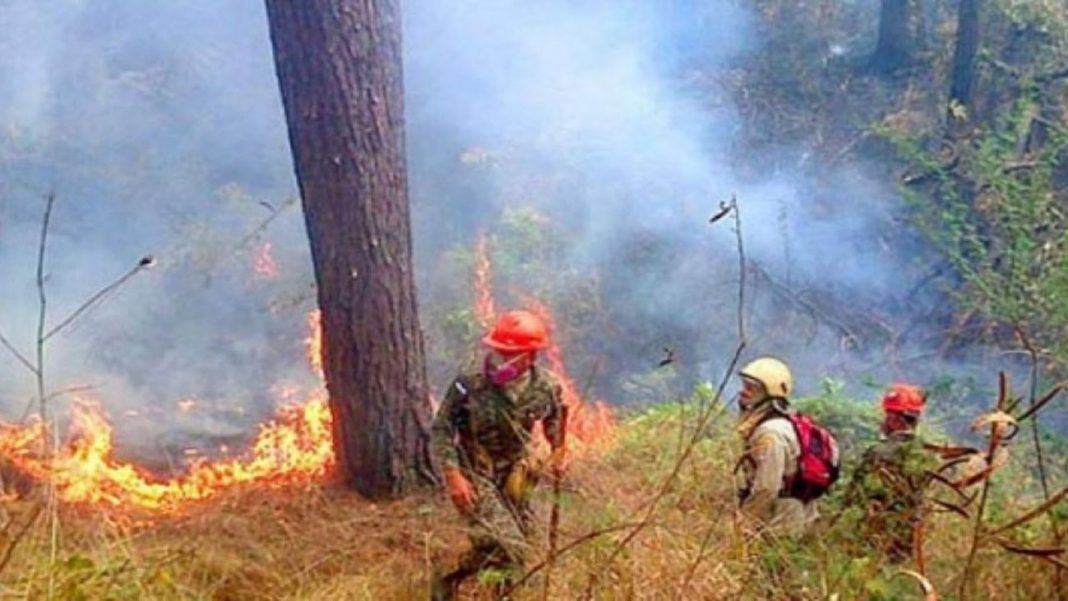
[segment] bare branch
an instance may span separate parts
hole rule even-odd
[[[1023,524],[1031,520],[1042,513],[1050,510],[1068,495],[1068,486],[1037,507],[1017,518],[1005,524],[994,529],[990,534],[999,534]]]
[[[262,221],[240,240],[236,246],[236,250],[241,250],[254,240],[264,231],[282,214],[290,207],[295,205],[298,200],[297,196],[285,200],[277,207],[273,207],[266,203],[259,203],[271,211],[270,215]]]
[[[150,268],[155,264],[155,259],[149,255],[141,258],[135,266],[119,278],[94,294],[60,323],[54,327],[42,339],[46,341],[56,334],[60,332],[83,314],[110,294],[114,292],[143,270]]]
[[[1033,416],[1068,386],[1068,383],[1061,382],[1039,399],[1026,411],[1017,418],[1018,423],[1023,421]]]
[[[992,540],[1006,550],[1014,553],[1036,557],[1048,560],[1055,559],[1055,556],[1064,554],[1064,549],[1060,547],[1029,547],[1007,538],[1001,537],[992,537]],[[1068,567],[1062,561],[1056,560],[1053,562],[1060,567]]]
[[[38,293],[38,319],[36,333],[36,374],[38,407],[42,424],[47,424],[47,401],[45,397],[44,361],[44,331],[47,313],[47,297],[44,283],[45,262],[48,234],[53,210],[56,197],[54,191],[47,196],[45,209],[43,217],[38,249],[36,271],[36,285]],[[45,457],[49,456],[47,440],[43,440]]]
[[[984,519],[991,482],[990,477],[984,477],[980,497],[979,505],[975,517],[970,548],[962,575],[959,590],[959,596],[962,600],[967,598],[968,586],[978,550],[984,533]],[[989,463],[986,476],[993,470],[993,457],[1001,441],[997,423],[991,423],[988,447],[986,456]],[[1001,410],[1006,404],[1009,397],[1009,382],[1006,374],[1003,370],[999,375],[999,389],[997,409]]]
[[[36,284],[39,302],[39,309],[36,333],[36,375],[38,405],[42,427],[47,427],[47,409],[48,401],[45,394],[45,374],[44,370],[45,344],[44,332],[47,315],[47,298],[45,284],[45,262],[49,229],[56,196],[54,191],[47,196],[38,250],[36,273]],[[50,553],[48,595],[50,599],[54,596],[55,580],[55,566],[58,555],[59,522],[58,511],[58,501],[54,484],[50,483],[47,488],[47,504],[50,510]],[[53,446],[50,450],[48,436],[42,436],[43,457],[52,458],[52,451],[58,450],[58,428],[53,424]]]
[[[29,360],[13,346],[5,336],[0,331],[0,344],[5,348],[25,367],[32,373],[36,374],[37,370]]]

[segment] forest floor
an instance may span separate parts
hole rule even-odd
[[[334,485],[274,490],[249,489],[184,508],[180,515],[120,515],[102,510],[68,507],[61,512],[60,548],[51,570],[48,519],[37,519],[0,574],[0,595],[4,598],[46,598],[79,599],[426,599],[433,568],[453,561],[467,546],[462,521],[441,494],[427,490],[399,501],[375,503]],[[565,549],[551,571],[547,592],[542,571],[516,592],[515,599],[606,599],[924,599],[917,582],[900,571],[916,565],[892,566],[865,551],[852,526],[832,520],[836,501],[828,500],[816,535],[801,541],[747,542],[735,528],[733,467],[738,445],[730,414],[724,412],[684,462],[678,460],[695,423],[695,407],[671,403],[625,419],[611,438],[576,452],[562,493],[559,547]],[[1038,560],[983,547],[971,577],[973,599],[1055,599],[1052,568]],[[954,599],[970,541],[970,524],[944,513],[930,522],[926,549],[928,574],[945,599]],[[538,522],[531,567],[545,558],[551,495],[544,485],[535,501]],[[1034,498],[1018,494],[1006,478],[991,497],[991,515],[1000,516],[1011,508],[1035,506]],[[28,501],[8,501],[4,507],[16,525],[24,522],[33,505]],[[463,589],[464,599],[490,599],[489,586],[473,581]],[[646,527],[624,546],[619,543],[647,516]],[[13,526],[2,533],[8,541],[17,534]]]

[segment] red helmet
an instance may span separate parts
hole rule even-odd
[[[513,352],[536,351],[547,347],[549,339],[547,327],[543,321],[533,313],[523,310],[516,310],[505,313],[501,316],[490,333],[483,338],[483,343],[496,350],[507,352]]]
[[[922,388],[917,386],[903,383],[895,383],[888,390],[881,401],[884,412],[896,412],[919,416],[923,412],[926,401],[926,395]]]

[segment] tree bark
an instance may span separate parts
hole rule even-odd
[[[911,58],[915,42],[911,20],[911,11],[914,7],[913,0],[881,0],[881,6],[878,39],[875,50],[870,60],[871,67],[876,71],[887,73],[895,70],[907,64]]]
[[[409,487],[417,470],[429,467],[425,425],[430,421],[422,335],[419,327],[413,273],[404,135],[400,13],[397,0],[266,0],[272,45],[313,260],[323,324],[323,368],[333,416],[334,444],[342,477],[362,494],[374,498],[398,495]]]
[[[948,123],[951,134],[960,132],[966,128],[966,124],[969,120],[974,121],[967,113],[971,111],[973,98],[976,60],[979,45],[981,0],[959,0],[958,23],[948,110]]]

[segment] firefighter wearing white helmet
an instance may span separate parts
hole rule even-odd
[[[793,390],[793,378],[789,368],[783,361],[772,357],[761,357],[749,363],[738,372],[743,382],[738,397],[740,412],[738,431],[744,442],[744,451],[736,469],[739,482],[740,513],[746,530],[754,533],[765,531],[778,535],[796,536],[802,534],[818,517],[815,500],[804,500],[791,496],[789,484],[797,475],[801,448],[797,432],[789,417],[789,398]]]

